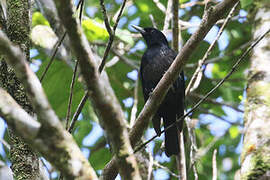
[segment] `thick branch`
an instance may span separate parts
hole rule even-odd
[[[26,137],[33,140],[37,135],[41,126],[40,123],[35,120],[25,111],[19,106],[16,102],[7,92],[2,89],[0,89],[0,113],[1,117],[4,117],[10,127],[23,137]]]
[[[133,146],[137,143],[142,136],[144,131],[148,125],[149,122],[155,113],[157,109],[168,90],[170,86],[175,80],[178,77],[181,70],[184,65],[188,60],[188,59],[195,49],[204,38],[216,22],[224,16],[229,9],[233,7],[234,4],[238,2],[238,0],[224,0],[213,8],[210,8],[204,17],[198,29],[191,37],[186,43],[177,56],[175,60],[158,84],[146,103],[129,135],[130,135],[130,139]],[[112,171],[115,170],[116,164],[113,164],[113,161],[110,161],[110,167]],[[104,169],[104,173],[105,172],[109,173],[110,169]]]
[[[30,8],[28,0],[22,0],[18,1],[14,0],[5,0],[7,10],[6,17],[6,28],[2,28],[7,34],[9,39],[23,50],[25,56],[28,62],[30,59],[29,55],[30,45],[30,40],[29,36],[30,30]],[[11,167],[13,174],[14,179],[29,179],[36,180],[40,179],[42,174],[39,170],[39,161],[37,153],[26,143],[18,136],[15,135],[8,126],[11,147],[9,152],[10,154],[10,160],[12,164]],[[0,83],[3,88],[11,94],[11,95],[22,108],[29,113],[33,115],[33,110],[27,98],[26,94],[22,85],[19,81],[15,75],[14,70],[5,63],[3,60],[0,64],[0,73],[1,71]]]
[[[120,175],[125,179],[140,179],[138,168],[128,136],[128,132],[126,128],[124,114],[118,101],[109,83],[108,78],[104,72],[100,75],[98,71],[98,64],[85,37],[81,28],[76,20],[72,15],[73,14],[71,5],[69,0],[67,0],[64,2],[55,1],[58,12],[61,19],[67,30],[69,37],[72,42],[72,48],[75,54],[78,59],[80,68],[85,81],[89,91],[89,96],[92,102],[99,117],[100,123],[105,129],[109,138],[110,138],[115,155],[116,154],[118,161],[118,166],[120,171]]]
[[[270,56],[269,58],[270,51],[269,47],[270,39],[269,33],[254,49],[250,61],[251,63],[249,71],[246,93],[247,91],[247,98],[245,102],[244,127],[245,131],[244,132],[243,147],[241,155],[241,180],[258,179],[262,180],[270,178],[270,138],[270,133],[269,129],[270,125],[270,76]],[[258,1],[257,7],[254,2],[254,6],[256,10],[253,21],[256,21],[253,27],[253,38],[256,39],[262,35],[267,29],[270,34],[270,21],[269,12],[270,8],[268,2]]]
[[[35,136],[34,140],[32,136],[26,136],[25,139],[33,146],[47,159],[65,175],[69,179],[96,179],[97,177],[94,171],[91,167],[88,162],[83,156],[80,150],[73,139],[71,135],[66,131],[64,129],[58,118],[53,111],[50,106],[46,98],[40,83],[38,79],[33,72],[32,72],[27,64],[23,54],[18,47],[13,46],[12,44],[4,34],[1,30],[0,32],[0,52],[4,54],[6,58],[7,63],[13,67],[17,76],[24,86],[29,99],[34,109],[37,114],[38,119],[41,124],[37,134],[31,134]],[[9,117],[4,114],[4,118],[10,120]],[[51,153],[50,150],[53,150],[54,153]],[[16,132],[19,134],[20,132]]]
[[[199,28],[191,37],[186,43],[168,70],[164,75],[156,87],[146,103],[138,118],[137,119],[135,124],[131,131],[130,136],[132,144],[135,144],[139,140],[148,124],[149,120],[153,117],[158,107],[162,101],[170,86],[175,80],[178,77],[181,70],[184,65],[188,60],[188,59],[195,49],[204,38],[216,21],[222,18],[225,14],[238,0],[225,0],[212,8],[211,7],[205,15]]]

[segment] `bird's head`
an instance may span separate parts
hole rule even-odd
[[[164,34],[160,31],[152,27],[148,27],[144,28],[138,26],[132,25],[132,27],[142,34],[142,35],[145,40],[148,47],[155,45],[168,45],[168,42]]]

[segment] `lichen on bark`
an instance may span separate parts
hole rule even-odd
[[[268,34],[253,50],[251,58],[251,64],[249,72],[247,90],[247,99],[245,105],[245,112],[244,121],[245,125],[243,150],[241,156],[241,179],[246,180],[270,179],[270,133],[269,129],[270,125],[270,69],[270,50],[269,46],[270,42],[270,35]],[[270,7],[268,1],[256,1],[256,7],[253,8],[254,14],[252,22],[254,22],[253,37],[255,39],[262,35],[270,26]]]
[[[30,5],[30,0],[7,0],[7,21],[5,31],[11,41],[20,46],[24,53],[27,59],[29,60],[30,39],[29,40],[30,24],[30,19],[29,15]],[[39,160],[37,155],[21,138],[17,136],[9,129],[9,135],[11,146],[10,152],[11,168],[13,172],[14,179],[22,180],[25,179],[39,179]],[[33,114],[33,111],[25,93],[22,85],[16,77],[13,69],[6,64],[4,60],[0,60],[0,86],[9,92],[9,93],[28,113]]]

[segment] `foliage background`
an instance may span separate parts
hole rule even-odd
[[[213,151],[217,148],[217,163],[219,179],[233,179],[234,174],[239,168],[239,159],[242,143],[242,133],[243,105],[245,97],[245,87],[248,63],[249,59],[246,59],[228,81],[211,96],[209,100],[204,102],[191,116],[195,129],[199,154],[201,155],[196,164],[200,179],[211,179],[212,169],[212,159]],[[251,31],[252,23],[247,20],[247,14],[245,10],[239,8],[233,19],[227,26],[216,46],[209,57],[210,62],[204,68],[204,75],[200,85],[193,94],[186,98],[187,109],[191,108],[198,100],[198,95],[204,95],[216,85],[218,81],[224,77],[249,43],[251,38]],[[113,50],[119,53],[139,67],[141,57],[145,49],[145,43],[130,25],[132,24],[144,27],[153,26],[148,14],[152,14],[159,30],[163,29],[165,14],[157,4],[167,7],[167,0],[138,0],[129,1],[121,18],[116,33]],[[100,174],[105,165],[112,156],[109,148],[90,102],[88,102],[82,112],[76,125],[76,129],[73,134],[75,139],[95,170]],[[64,120],[66,115],[71,81],[74,64],[74,56],[63,62],[63,56],[57,56],[42,83],[52,107],[60,118]],[[138,70],[126,64],[113,53],[110,53],[107,61],[109,65],[106,69],[112,86],[125,113],[126,117],[130,119],[136,85]],[[32,40],[31,58],[32,62],[31,67],[40,77],[49,61],[53,50],[53,44],[58,40],[48,22],[36,6],[33,11],[31,36]],[[98,0],[86,0],[85,2],[82,25],[93,49],[102,57],[109,37],[103,24],[103,18]],[[187,22],[191,25],[181,31],[181,47],[196,29],[202,17],[204,6],[198,4],[179,9],[179,18],[183,21]],[[195,69],[197,61],[202,58],[209,45],[214,39],[221,24],[214,26],[205,39],[196,50],[184,70],[187,81],[187,85]],[[176,173],[176,163],[174,158],[168,159],[160,148],[164,137],[162,136],[149,144],[146,149],[151,153],[156,161]],[[84,88],[79,75],[78,79],[75,85],[72,108],[73,115],[84,93]],[[114,16],[121,6],[122,0],[105,1],[107,10],[112,24],[114,23]],[[171,173],[161,167],[155,167],[154,175],[155,179],[170,179]],[[0,160],[9,164],[8,157],[8,149],[0,143]],[[8,142],[6,126],[0,119],[1,138]],[[142,108],[144,103],[140,85],[139,84],[138,101],[138,113]],[[155,133],[151,125],[145,133],[145,139],[152,137]],[[52,178],[56,178],[58,173],[47,163]],[[182,5],[193,2],[202,2],[191,0],[179,0]],[[170,28],[165,34],[171,43],[172,35]],[[248,3],[244,7],[248,9]]]

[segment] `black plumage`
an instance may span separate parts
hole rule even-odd
[[[147,28],[143,28],[136,26],[132,26],[141,33],[147,44],[147,49],[144,54],[141,61],[140,72],[140,76],[142,84],[143,91],[145,102],[148,99],[151,93],[154,89],[177,55],[174,50],[170,48],[167,40],[163,33],[156,29],[151,27]],[[182,71],[180,75],[175,81],[165,97],[152,121],[155,131],[159,135],[161,134],[161,130],[160,126],[161,118],[163,119],[164,126],[165,128],[172,124],[176,121],[177,117],[181,117],[184,113],[184,104],[185,88],[184,75]],[[183,122],[181,122],[176,125],[165,132],[165,152],[168,157],[174,154],[175,155],[179,153],[178,130],[181,131],[183,127]]]

